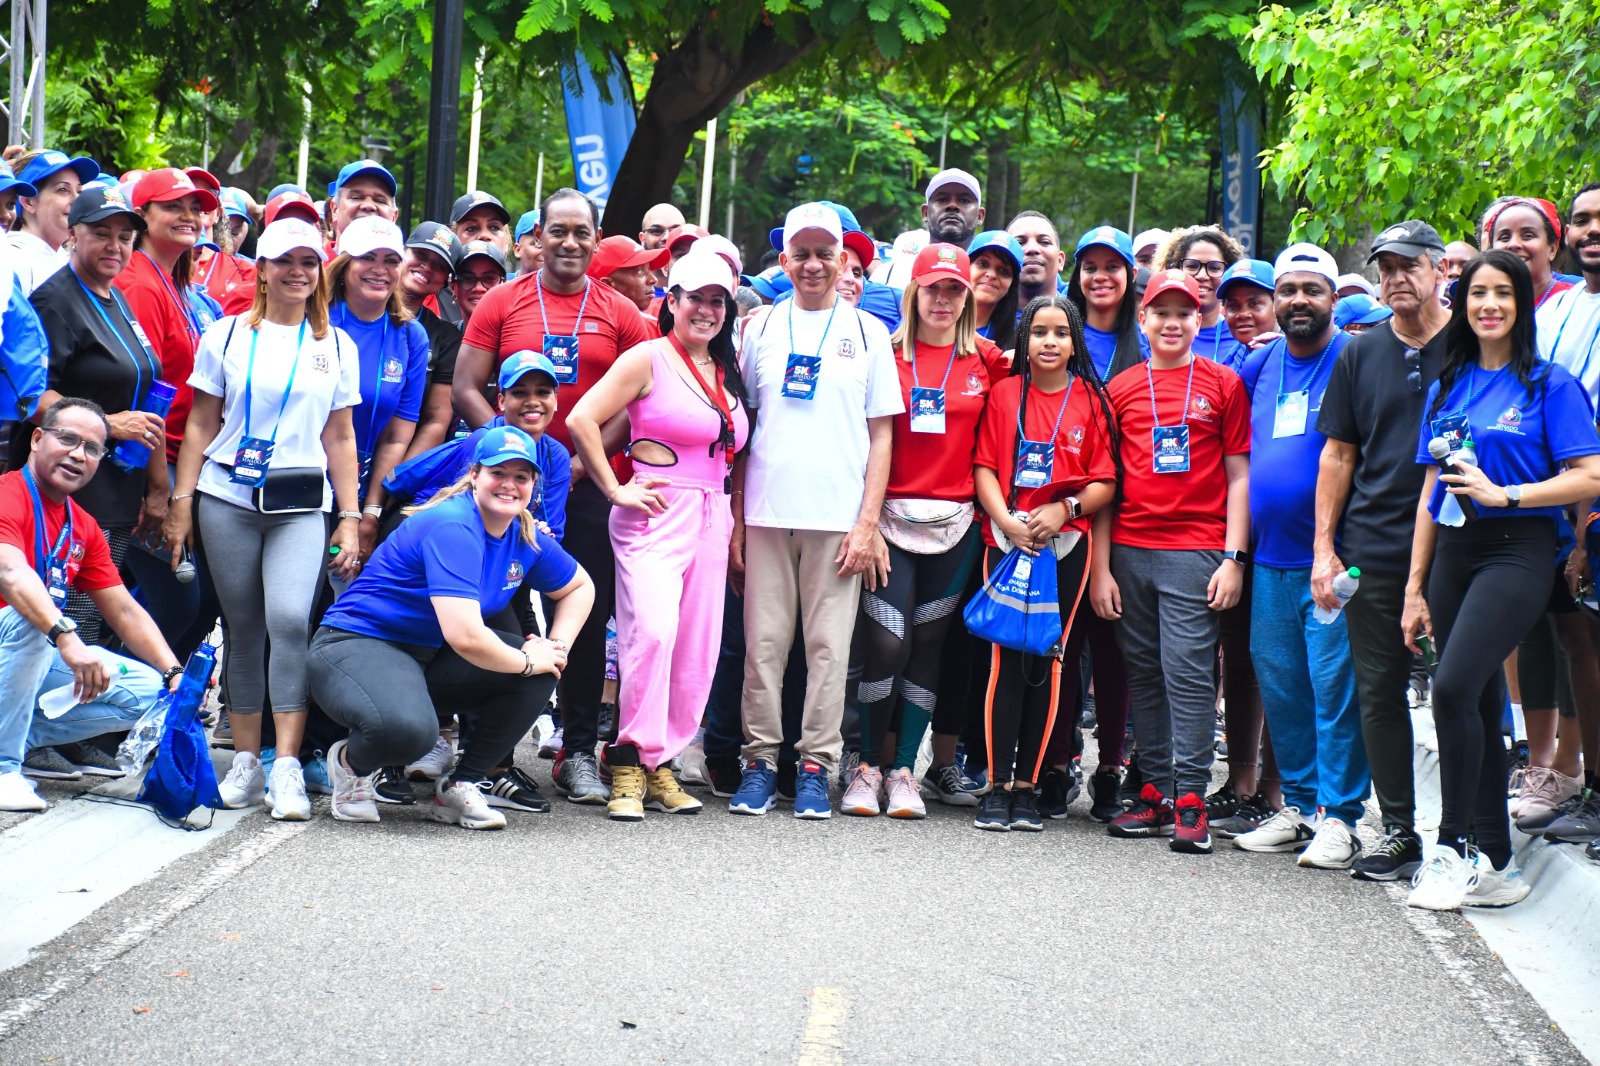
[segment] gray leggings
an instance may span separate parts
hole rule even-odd
[[[327,522],[321,512],[268,516],[207,495],[200,503],[197,515],[208,567],[227,627],[225,674],[230,711],[241,714],[261,713],[269,689],[274,713],[304,711],[307,705],[307,654],[312,606],[326,554]],[[265,663],[268,640],[272,648],[269,678]]]

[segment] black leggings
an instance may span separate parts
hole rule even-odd
[[[941,655],[951,623],[963,607],[962,595],[969,575],[977,562],[982,543],[975,523],[954,547],[941,554],[916,554],[888,544],[890,570],[887,582],[874,591],[862,591],[857,637],[862,646],[863,670],[858,696],[863,763],[871,764],[877,760],[899,696],[900,722],[894,768],[913,766],[924,733],[937,708]]]
[[[1029,783],[1039,780],[1046,748],[1062,702],[1062,664],[1060,658],[1042,658],[993,644],[993,660],[985,710],[990,779],[997,786],[1018,778]],[[1057,563],[1059,607],[1064,638],[1072,631],[1087,584],[1091,536],[1086,533],[1072,551]],[[987,549],[986,575],[1005,555],[995,547]],[[1049,560],[1048,549],[1036,562]]]
[[[615,560],[609,530],[610,504],[591,480],[585,478],[573,484],[567,505],[567,523],[562,544],[589,575],[595,586],[594,604],[585,623],[574,640],[559,684],[561,720],[566,751],[592,753],[597,743],[601,704],[606,670],[606,630],[615,600]]]
[[[1501,726],[1506,699],[1502,665],[1546,608],[1556,550],[1554,522],[1542,516],[1481,519],[1461,527],[1440,527],[1428,585],[1428,604],[1440,655],[1434,678],[1433,709],[1439,743],[1442,808],[1439,841],[1464,853],[1469,833],[1499,869],[1512,855],[1505,792],[1506,770]]]

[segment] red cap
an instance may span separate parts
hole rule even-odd
[[[153,202],[172,202],[191,195],[198,197],[202,211],[217,211],[221,205],[218,197],[208,189],[199,186],[184,172],[175,168],[162,168],[150,172],[139,179],[132,192],[132,200],[135,207],[142,207]]]
[[[118,180],[118,184],[135,184],[150,172],[144,169],[132,169],[123,173]]]
[[[200,166],[184,168],[184,173],[198,186],[208,188],[215,192],[220,193],[222,186],[219,180],[207,170]]]
[[[953,244],[932,243],[920,250],[913,263],[912,280],[920,285],[928,285],[943,280],[954,280],[970,291],[972,287],[970,276],[970,261],[965,251]]]
[[[321,220],[314,202],[307,193],[291,189],[283,192],[269,200],[264,210],[265,225],[270,225],[281,215],[288,211],[288,217],[298,217],[314,224],[320,224]]]
[[[623,235],[616,235],[600,240],[587,272],[589,278],[604,279],[619,270],[644,265],[654,269],[664,266],[671,258],[670,248],[646,249],[630,237]]]
[[[679,230],[669,241],[667,246],[670,250],[687,241],[693,241],[705,236],[709,236],[709,232],[696,224],[684,224]]]
[[[1141,307],[1147,307],[1159,297],[1170,292],[1182,292],[1198,309],[1202,303],[1197,281],[1185,271],[1174,269],[1163,271],[1153,272],[1147,285]]]
[[[854,230],[843,233],[842,243],[845,247],[855,252],[860,259],[864,270],[870,269],[876,258],[877,252],[876,243],[865,233],[859,230]]]

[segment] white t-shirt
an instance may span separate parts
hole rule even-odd
[[[360,359],[354,342],[335,326],[319,341],[308,324],[287,402],[283,401],[291,370],[295,366],[299,327],[262,322],[251,384],[250,436],[267,439],[277,430],[270,468],[328,467],[321,436],[332,411],[360,404]],[[241,317],[223,317],[204,331],[188,384],[198,391],[223,398],[223,427],[208,448],[198,485],[201,492],[254,510],[253,488],[230,481],[231,468],[245,430],[245,395],[253,332]],[[322,508],[328,510],[332,501],[331,487],[325,487]]]
[[[1600,402],[1600,294],[1590,293],[1582,284],[1558,294],[1536,311],[1536,348],[1541,358],[1561,365],[1581,381],[1593,405]]]
[[[830,310],[806,311],[787,301],[752,316],[745,325],[740,364],[745,387],[758,408],[745,474],[745,522],[751,526],[845,532],[855,524],[861,507],[869,448],[868,418],[897,415],[905,410],[888,332],[880,321],[840,300],[829,327]],[[785,374],[791,352],[821,357],[812,400],[783,396]]]
[[[13,231],[6,235],[13,251],[11,262],[17,286],[25,297],[67,263],[68,257],[65,249],[53,249],[37,235],[24,231]]]

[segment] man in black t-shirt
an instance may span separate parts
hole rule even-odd
[[[1407,877],[1420,866],[1421,844],[1414,828],[1413,743],[1407,699],[1411,656],[1403,641],[1400,626],[1417,508],[1425,472],[1414,460],[1427,389],[1437,379],[1445,359],[1443,331],[1449,317],[1436,295],[1446,246],[1431,225],[1411,219],[1380,232],[1369,260],[1378,262],[1382,297],[1395,316],[1355,338],[1338,356],[1316,426],[1328,438],[1321,456],[1315,501],[1315,530],[1312,594],[1318,606],[1334,608],[1333,577],[1351,565],[1360,568],[1360,590],[1344,609],[1352,651],[1364,740],[1385,830],[1384,839],[1351,869],[1356,878],[1385,881]]]
[[[454,416],[450,394],[455,362],[462,335],[461,328],[443,318],[426,304],[429,298],[442,299],[444,290],[452,277],[462,252],[462,242],[448,227],[434,222],[423,222],[408,236],[401,274],[401,297],[424,328],[429,338],[429,381],[420,418],[405,457],[409,459],[442,443],[449,435]]]

